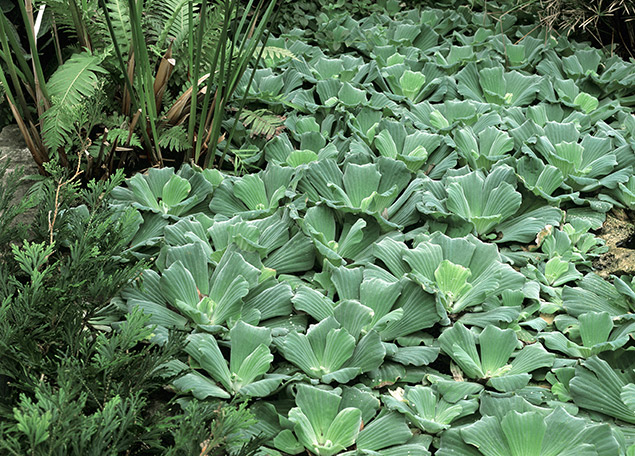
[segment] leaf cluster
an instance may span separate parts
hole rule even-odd
[[[255,171],[246,175],[186,166],[179,169],[152,169],[113,191],[112,205],[137,208],[143,219],[122,257],[151,260],[140,281],[121,291],[121,302],[144,311],[156,327],[153,341],[167,343],[174,329],[188,334],[187,357],[170,364],[186,373],[171,383],[176,390],[202,400],[248,400],[257,420],[244,435],[263,435],[262,454],[372,455],[427,454],[508,455],[530,449],[533,454],[627,454],[635,448],[631,430],[634,285],[631,277],[603,279],[594,272],[592,260],[612,249],[598,234],[610,210],[630,202],[634,129],[630,88],[633,64],[564,38],[553,40],[512,14],[497,18],[464,5],[451,10],[426,9],[356,18],[346,15],[320,15],[310,40],[297,31],[269,40],[265,46],[288,50],[265,58],[250,80],[241,80],[236,91],[259,105],[244,117],[254,122],[269,111],[286,118],[284,131],[267,141],[236,127],[243,145],[233,155]]]

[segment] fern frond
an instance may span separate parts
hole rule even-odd
[[[212,5],[207,6],[210,8],[207,13],[207,23],[205,26],[205,33],[203,39],[202,51],[203,57],[202,61],[207,62],[212,60],[217,45],[218,45],[225,18],[225,12],[223,4],[220,2],[216,2]]]
[[[125,59],[128,54],[132,37],[129,9],[126,0],[108,0],[106,4],[113,27],[118,46],[121,53]]]
[[[103,60],[101,56],[94,55],[87,51],[77,54],[75,54],[55,71],[47,83],[48,90],[51,96],[57,98],[57,103],[67,105],[74,105],[80,103],[83,97],[87,97],[93,95],[98,85],[98,78],[97,73],[108,73],[99,64]]]
[[[162,132],[159,138],[159,146],[164,149],[169,149],[176,152],[181,152],[187,150],[190,146],[186,129],[181,125],[174,126]]]
[[[70,9],[67,0],[47,0],[46,5],[48,9],[47,12],[53,14],[55,21],[55,25],[58,30],[62,30],[71,36],[76,37],[76,32]]]
[[[108,131],[107,140],[112,143],[116,142],[120,145],[128,143],[128,145],[134,147],[141,147],[141,142],[137,134],[133,132],[130,136],[130,141],[128,142],[129,130],[122,128],[115,128]]]
[[[98,0],[83,0],[79,9],[80,19],[87,31],[94,49],[104,50],[113,44],[105,21],[103,10],[99,6]],[[118,42],[124,55],[128,52],[131,34],[126,0],[107,0],[106,3]],[[72,10],[69,6],[69,0],[46,0],[47,11],[53,14],[57,30],[62,30],[71,37],[77,37],[76,25],[73,19]]]
[[[254,56],[256,56],[260,53],[261,49],[263,53],[262,56],[263,59],[280,60],[286,58],[290,58],[294,60],[299,60],[297,56],[291,51],[287,49],[279,47],[273,46],[265,46],[264,49],[260,46],[257,46],[254,52]]]
[[[60,103],[53,99],[54,103],[42,116],[42,138],[46,146],[53,150],[57,150],[66,144],[70,144],[74,141],[72,136],[76,125],[81,118],[82,108],[78,105],[73,106],[66,104]]]
[[[206,24],[201,25],[199,16],[200,2],[195,2],[194,8],[195,14],[194,28],[204,27],[203,43],[201,49],[201,74],[207,73],[209,63],[212,59],[221,34],[224,21],[223,5],[216,0],[207,4]],[[174,38],[173,48],[173,56],[177,62],[189,62],[188,50],[186,45],[189,25],[188,7],[184,6],[179,11],[165,39]],[[171,86],[180,88],[191,84],[190,77],[188,73],[188,65],[177,64],[171,76]],[[161,20],[165,21],[170,18],[169,11],[174,11],[180,0],[166,0],[172,6],[166,6],[165,14]],[[161,47],[164,43],[157,41],[157,45]],[[163,38],[163,31],[159,39]],[[163,0],[155,0],[161,2]]]
[[[167,47],[167,40],[173,41],[173,50],[178,49],[181,45],[187,39],[189,27],[189,19],[188,6],[189,0],[152,0],[149,7],[146,9],[149,20],[153,25],[153,28],[157,36],[156,44],[161,48]],[[199,6],[194,4],[194,12],[195,18],[198,13]]]
[[[266,109],[260,109],[253,111],[244,108],[239,118],[248,129],[251,125],[251,136],[265,136],[268,140],[279,134],[283,131],[285,127],[284,122],[286,118],[282,116],[275,115]]]

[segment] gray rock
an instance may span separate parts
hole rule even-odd
[[[0,133],[0,162],[4,165],[6,160],[10,160],[6,175],[8,175],[17,169],[23,168],[23,175],[38,174],[38,169],[24,141],[17,125],[7,125]],[[26,180],[22,180],[16,191],[13,202],[18,202],[28,191],[33,181]],[[36,211],[34,207],[17,218],[16,222],[26,223],[29,224],[33,222],[34,216]]]

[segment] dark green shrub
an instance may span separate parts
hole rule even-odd
[[[0,232],[4,252],[0,258],[0,440],[0,453],[17,455],[228,454],[227,445],[239,447],[242,429],[252,423],[250,413],[244,408],[194,401],[178,403],[173,393],[163,388],[181,373],[165,364],[183,352],[183,337],[174,333],[165,346],[148,343],[154,328],[148,325],[148,317],[139,311],[129,314],[120,322],[125,311],[109,301],[120,288],[137,277],[144,264],[126,264],[117,256],[125,247],[138,223],[136,209],[115,210],[105,203],[108,193],[124,179],[120,171],[107,181],[90,184],[83,190],[61,170],[48,167],[54,178],[43,180],[36,185],[33,195],[16,206],[9,205],[17,177],[10,176],[7,185],[0,185],[0,215],[8,221],[37,201],[39,212],[31,231],[33,242],[19,241],[25,230],[11,230],[3,222]],[[201,454],[203,445],[210,449]]]

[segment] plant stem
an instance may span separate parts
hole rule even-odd
[[[202,51],[202,47],[206,25],[207,0],[203,0],[199,14],[199,20],[196,43],[193,40],[193,28],[194,26],[192,10],[191,14],[189,26],[189,32],[191,39],[190,51],[195,46],[194,54],[190,53],[190,60],[192,87],[189,118],[188,125],[188,144],[194,144],[194,130],[196,121],[198,86],[200,60]],[[194,163],[198,160],[197,150],[200,150],[197,142],[197,148],[194,157]],[[213,78],[213,74],[210,74],[210,78]]]

